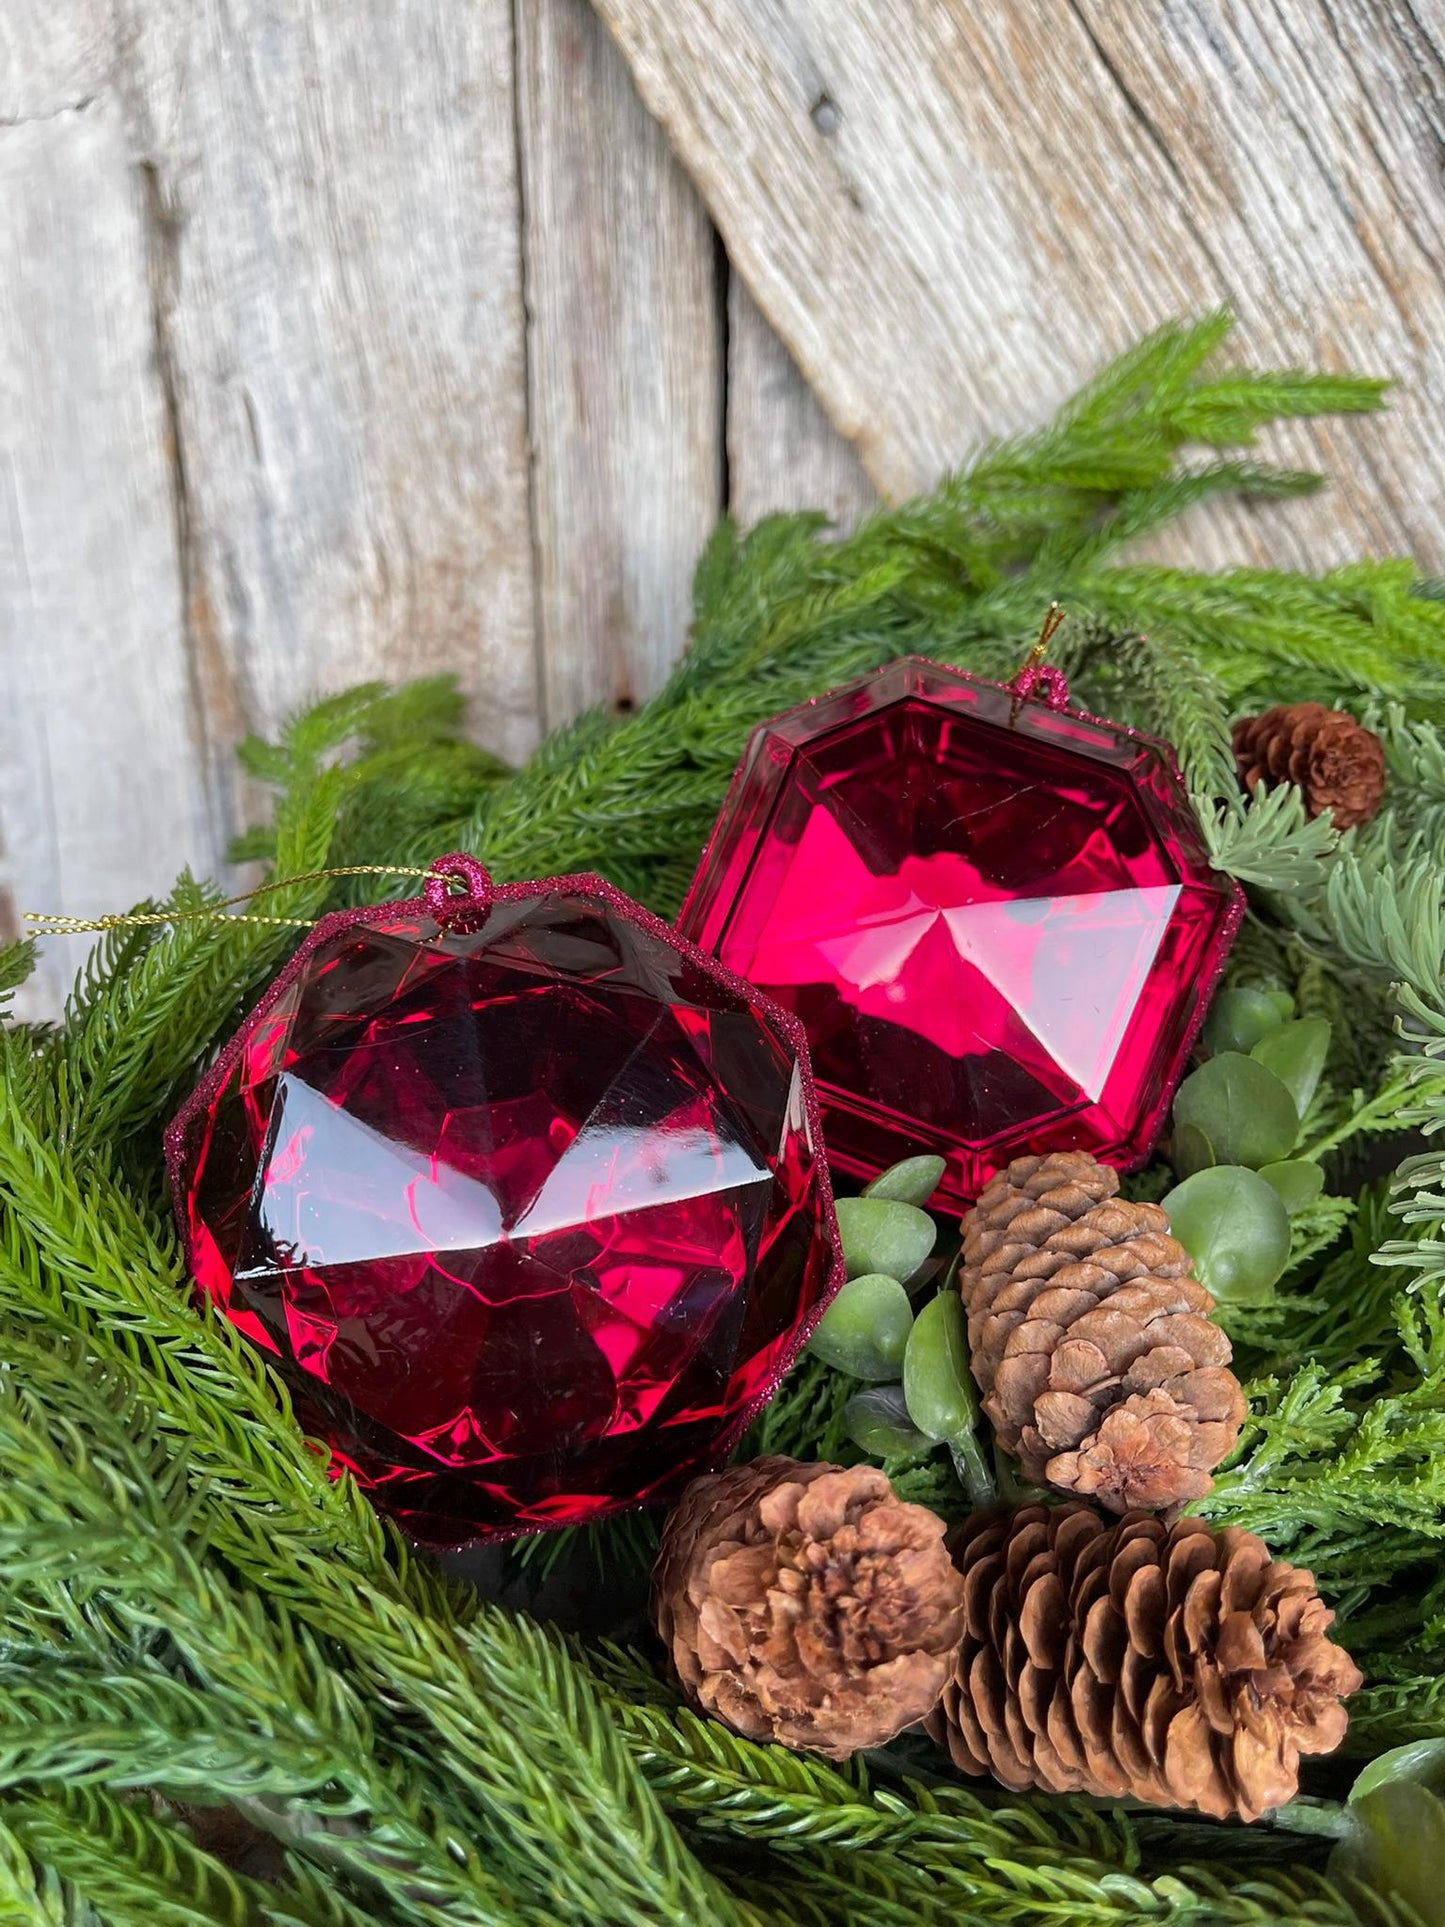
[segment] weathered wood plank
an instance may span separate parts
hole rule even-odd
[[[518,10],[518,71],[529,326],[530,423],[538,569],[538,625],[546,720],[555,724],[591,703],[641,701],[659,685],[686,637],[692,564],[722,506],[722,324],[715,236],[704,209],[633,88],[625,63],[584,0],[531,0]]]
[[[0,128],[60,114],[90,103],[106,82],[113,53],[113,24],[107,0],[8,0],[0,10]]]
[[[771,511],[805,509],[823,510],[840,531],[848,531],[878,498],[855,452],[831,424],[786,349],[736,274],[730,276],[727,414],[729,508],[745,526]]]
[[[157,376],[144,199],[115,100],[102,97],[80,112],[50,106],[43,118],[0,130],[0,462],[0,816],[3,918],[13,935],[21,908],[94,916],[166,888],[186,862],[210,871],[219,856],[186,660],[165,400]],[[83,945],[52,944],[20,1003],[26,1015],[54,1014]]]
[[[1402,379],[1396,406],[1386,420],[1292,430],[1278,444],[1292,459],[1325,460],[1338,480],[1330,495],[1270,511],[1264,527],[1236,508],[1191,521],[1183,539],[1199,561],[1270,556],[1326,563],[1369,549],[1414,548],[1431,567],[1445,561],[1445,476],[1434,445],[1445,388],[1445,206],[1439,166],[1442,33],[1438,16],[1370,0],[1288,6],[1253,0],[1162,8],[1139,0],[1081,0],[1025,9],[1004,0],[918,0],[595,0],[653,107],[698,183],[744,279],[877,484],[895,496],[924,485],[984,435],[1037,421],[1071,386],[1152,323],[1228,297],[1238,310],[1249,356],[1383,370]]]
[[[503,754],[524,755],[539,730],[525,415],[525,354],[509,0],[420,0],[401,8],[386,0],[142,0],[123,40],[135,138],[152,180],[152,222],[163,261],[160,356],[173,398],[184,506],[182,559],[197,683],[223,768],[242,727],[269,727],[310,694],[361,680],[454,669],[472,697],[475,731]]]

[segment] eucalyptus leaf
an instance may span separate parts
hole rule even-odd
[[[861,1379],[882,1381],[898,1378],[914,1319],[907,1291],[894,1277],[875,1272],[854,1278],[842,1286],[812,1334],[808,1349],[832,1367]]]
[[[1273,1072],[1289,1090],[1299,1117],[1303,1118],[1317,1090],[1327,1059],[1332,1031],[1330,1022],[1322,1017],[1294,1020],[1269,1033],[1257,1042],[1251,1052],[1253,1059]]]
[[[1186,1077],[1176,1093],[1173,1114],[1176,1133],[1195,1130],[1203,1134],[1220,1165],[1242,1165],[1256,1171],[1260,1165],[1284,1159],[1294,1147],[1299,1131],[1299,1113],[1289,1089],[1276,1073],[1253,1057],[1230,1051],[1211,1058]]]
[[[1366,1764],[1357,1776],[1348,1796],[1349,1804],[1355,1804],[1382,1785],[1398,1780],[1406,1780],[1425,1786],[1438,1795],[1445,1796],[1445,1738],[1436,1737],[1413,1741],[1387,1751]]]
[[[1306,1209],[1321,1195],[1325,1177],[1322,1167],[1311,1159],[1291,1159],[1267,1164],[1260,1168],[1259,1175],[1277,1191],[1288,1214],[1292,1217]]]
[[[1267,1034],[1280,1026],[1293,1012],[1293,999],[1286,993],[1254,989],[1225,989],[1217,994],[1210,1009],[1203,1031],[1203,1043],[1211,1055],[1226,1051],[1248,1053]]]
[[[923,1154],[900,1161],[881,1173],[864,1187],[863,1196],[923,1207],[932,1195],[944,1173],[946,1160],[938,1155]]]
[[[969,1368],[966,1324],[961,1300],[956,1291],[947,1288],[921,1309],[908,1336],[903,1368],[903,1385],[910,1420],[922,1431],[935,1440],[948,1440],[977,1425],[979,1413],[977,1394]]]
[[[885,1459],[927,1452],[934,1442],[911,1424],[901,1384],[874,1386],[855,1394],[847,1401],[842,1414],[844,1427],[851,1441],[871,1457]]]
[[[1177,1174],[1182,1178],[1217,1163],[1212,1144],[1204,1132],[1193,1125],[1175,1123],[1170,1143],[1170,1158]]]
[[[1352,1795],[1348,1813],[1352,1824],[1331,1855],[1328,1872],[1336,1879],[1351,1877],[1376,1892],[1407,1903],[1422,1927],[1445,1927],[1445,1800],[1410,1779],[1384,1780],[1358,1800]]]
[[[1220,1165],[1188,1177],[1161,1201],[1174,1235],[1189,1253],[1200,1282],[1224,1305],[1257,1306],[1270,1302],[1274,1285],[1288,1262],[1291,1240],[1289,1218],[1278,1191],[1257,1172],[1235,1165]]]
[[[838,1198],[836,1208],[843,1253],[850,1279],[880,1272],[905,1284],[931,1256],[938,1231],[933,1219],[918,1206],[867,1196]]]

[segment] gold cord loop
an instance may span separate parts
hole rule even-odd
[[[453,882],[450,873],[393,866],[359,865],[325,869],[274,879],[218,903],[171,911],[115,913],[91,919],[25,912],[23,921],[36,927],[33,934],[47,936],[106,932],[115,929],[167,925],[203,919],[251,924],[311,928],[317,919],[245,914],[226,915],[231,906],[249,902],[262,895],[299,884],[364,875],[404,877]]]

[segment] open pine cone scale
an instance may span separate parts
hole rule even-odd
[[[1250,790],[1288,782],[1298,788],[1308,816],[1330,815],[1340,831],[1368,822],[1379,812],[1386,785],[1386,760],[1380,738],[1349,714],[1310,700],[1288,705],[1278,705],[1257,716],[1240,719],[1233,727],[1233,744],[1240,781]]]
[[[1004,1448],[1017,1454],[1029,1478],[1093,1497],[1116,1512],[1133,1506],[1174,1507],[1203,1496],[1239,1433],[1246,1408],[1226,1336],[1208,1320],[1214,1301],[1193,1276],[1190,1261],[1159,1206],[1120,1200],[1117,1175],[1082,1152],[1019,1158],[992,1180],[965,1221],[961,1282],[976,1377],[986,1411]]]
[[[882,1744],[932,1709],[951,1669],[960,1631],[962,1582],[943,1543],[944,1524],[925,1508],[898,1501],[881,1469],[864,1465],[847,1468],[768,1457],[693,1481],[668,1521],[653,1578],[652,1614],[688,1698],[752,1739],[775,1739],[842,1758],[861,1747]]]
[[[1255,1535],[1186,1518],[1169,1527],[1153,1516],[1132,1513],[1110,1527],[1087,1507],[1034,1507],[1001,1518],[978,1515],[959,1531],[953,1550],[964,1579],[964,1635],[955,1674],[928,1726],[965,1773],[991,1773],[1009,1788],[1086,1793],[1253,1819],[1294,1796],[1300,1756],[1337,1747],[1347,1724],[1341,1698],[1362,1683],[1353,1662],[1327,1638],[1332,1619],[1308,1572],[1274,1560]]]

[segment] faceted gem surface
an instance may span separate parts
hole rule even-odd
[[[434,1544],[590,1519],[635,1501],[665,1498],[724,1451],[791,1361],[835,1284],[836,1237],[825,1171],[814,1147],[805,1053],[790,1021],[626,913],[626,899],[591,896],[573,880],[552,890],[513,885],[465,928],[444,927],[411,904],[330,919],[317,929],[171,1129],[178,1207],[198,1285],[282,1367],[302,1412],[385,1507]]]
[[[1056,711],[960,673],[911,659],[764,725],[752,738],[678,923],[683,931],[800,1017],[808,1033],[833,1165],[864,1177],[921,1150],[947,1158],[941,1197],[962,1205],[1013,1155],[1076,1147],[1123,1167],[1147,1156],[1240,916],[1238,889],[1211,870],[1196,818],[1164,745],[1072,711]]]

